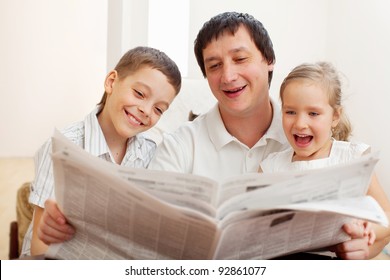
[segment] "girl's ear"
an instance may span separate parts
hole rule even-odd
[[[110,95],[112,93],[114,84],[118,77],[118,74],[116,70],[112,70],[107,74],[104,85],[105,89],[105,93],[106,91],[107,95]]]
[[[332,123],[332,128],[336,127],[338,124],[340,120],[342,112],[342,108],[340,107],[334,110],[334,111]]]

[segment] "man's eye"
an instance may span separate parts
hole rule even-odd
[[[208,67],[211,71],[212,70],[217,69],[220,65],[220,63],[215,63],[217,64],[213,64]]]
[[[246,61],[247,58],[245,57],[239,57],[241,58],[237,58],[236,61],[238,62],[242,62]]]

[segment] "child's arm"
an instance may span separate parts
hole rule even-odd
[[[31,245],[31,255],[37,255],[45,253],[47,249],[47,245],[49,245],[52,243],[60,243],[70,239],[73,237],[75,231],[73,227],[65,221],[66,219],[59,209],[55,201],[49,199],[45,203],[45,208],[35,207],[34,213],[33,226],[33,235]]]

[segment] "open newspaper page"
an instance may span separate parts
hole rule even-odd
[[[266,209],[278,207],[282,205],[329,200],[333,200],[363,196],[366,194],[375,165],[378,161],[378,157],[374,154],[366,155],[347,164],[342,164],[335,166],[302,172],[276,173],[272,173],[284,178],[290,176],[289,180],[282,180],[271,185],[264,186],[262,179],[264,173],[259,176],[253,176],[251,180],[247,180],[243,183],[237,179],[235,184],[247,189],[240,194],[221,202],[217,212],[217,218],[221,219],[233,211],[247,209],[255,209],[259,208]]]
[[[388,227],[387,217],[379,205],[372,197],[365,196],[335,200],[303,203],[286,205],[281,205],[271,210],[259,210],[253,209],[229,215],[222,221],[220,226],[222,233],[214,258],[219,259],[268,259],[283,255],[323,248],[351,239],[342,229],[343,224],[350,222],[355,218],[368,220]],[[240,237],[238,242],[236,236]]]
[[[211,258],[217,233],[217,225],[205,215],[189,210],[170,205],[150,195],[118,176],[114,176],[105,168],[110,164],[97,158],[93,161],[84,158],[70,149],[53,154],[56,198],[61,209],[70,222],[76,229],[75,237],[71,240],[63,243],[50,246],[47,253],[48,257],[59,259],[204,259]],[[194,248],[193,244],[197,244]]]
[[[305,251],[339,243],[349,238],[341,229],[342,225],[355,217],[387,225],[386,216],[374,200],[361,199],[366,192],[377,157],[372,154],[347,165],[308,171],[266,174],[245,174],[219,184],[211,179],[195,175],[121,167],[94,157],[72,143],[57,131],[53,137],[53,160],[56,198],[65,215],[76,228],[76,236],[72,240],[59,245],[50,246],[48,253],[50,257],[72,259],[206,259],[210,258],[225,259],[265,259],[300,251]]]
[[[318,249],[339,243],[349,239],[342,229],[342,225],[355,218],[367,220],[384,226],[388,226],[387,216],[379,205],[373,198],[365,196],[374,167],[378,160],[376,155],[368,155],[346,165],[335,166],[295,175],[288,180],[265,186],[259,177],[253,177],[251,181],[246,178],[247,191],[223,202],[217,211],[217,218],[221,219],[220,226],[222,233],[216,253],[215,258],[220,259],[266,259],[296,252]],[[241,186],[242,182],[238,178],[234,183]],[[240,235],[240,242],[234,242]]]

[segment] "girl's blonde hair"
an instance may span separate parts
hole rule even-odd
[[[336,140],[347,141],[351,135],[352,127],[348,118],[343,110],[341,84],[340,78],[335,68],[331,63],[325,62],[318,62],[313,64],[305,63],[294,68],[283,81],[280,88],[280,98],[283,104],[283,93],[287,85],[292,81],[300,79],[310,80],[315,82],[321,84],[328,94],[330,106],[334,109],[335,113],[338,109],[340,112],[340,120],[337,126],[332,129],[332,135]]]

